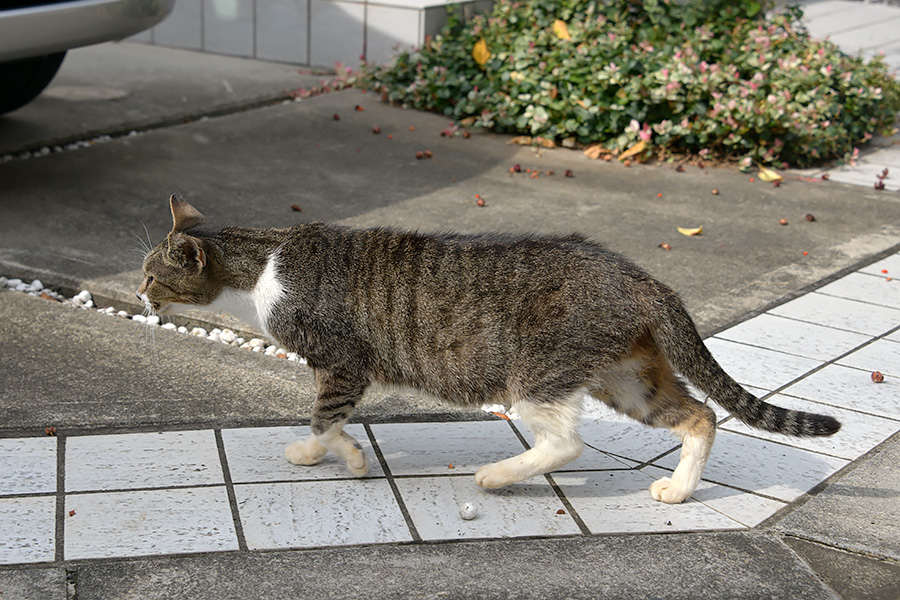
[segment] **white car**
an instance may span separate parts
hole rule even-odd
[[[125,38],[150,28],[165,18],[173,9],[175,0],[2,0],[0,4],[0,114],[12,111],[30,102],[49,84],[59,68],[68,49]]]

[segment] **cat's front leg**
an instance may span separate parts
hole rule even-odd
[[[360,444],[342,429],[364,393],[366,386],[364,382],[319,369],[315,373],[318,386],[318,392],[311,419],[313,434],[309,439],[296,442],[286,448],[285,455],[290,463],[304,465],[314,465],[321,461],[325,454],[330,451],[345,460],[348,468],[353,475],[360,477],[368,473],[368,462]]]

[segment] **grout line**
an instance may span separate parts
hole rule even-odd
[[[245,552],[248,548],[244,533],[238,505],[234,488],[234,484],[230,472],[221,429],[216,429],[214,432],[219,456],[227,495],[232,514],[232,519],[234,524],[239,550]]]
[[[66,437],[57,437],[57,478],[55,525],[55,560],[59,562],[64,560],[65,526],[65,520],[66,516],[65,507],[65,471]]]
[[[368,423],[363,425],[369,438],[373,451],[381,465],[387,481],[389,485],[409,531],[413,542],[422,542],[423,539],[419,533],[404,501],[386,460],[383,455],[372,431]]]
[[[872,337],[878,334],[874,334],[846,328],[838,327],[832,325],[800,318],[793,316],[783,315],[771,312],[767,312],[757,316],[765,315],[798,323],[806,324],[821,327],[830,330],[845,333],[849,333],[864,336]],[[834,297],[826,294],[822,294],[818,292],[810,292],[820,296]],[[717,337],[728,330],[716,334],[717,339],[727,339],[725,338]],[[855,301],[851,299],[844,299],[848,301]],[[900,317],[900,311],[898,311],[898,317]]]
[[[545,473],[543,476],[550,486],[580,531],[582,535],[589,536],[593,535],[592,533],[566,496],[549,473]],[[529,444],[512,420],[508,420],[507,423],[522,444],[526,449],[530,449]]]

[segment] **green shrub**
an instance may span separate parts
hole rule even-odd
[[[616,152],[645,140],[646,154],[674,152],[738,160],[803,165],[845,156],[880,130],[890,127],[900,107],[900,87],[880,58],[867,61],[844,54],[831,42],[811,39],[801,24],[801,9],[792,7],[763,19],[756,2],[720,0],[673,2],[653,0],[522,0],[499,0],[491,13],[465,23],[454,21],[443,33],[415,52],[400,52],[387,67],[366,67],[356,84],[380,92],[387,101],[438,112],[458,120],[474,116],[477,124],[501,132],[512,132],[560,140],[571,138],[583,145],[599,143]],[[490,56],[481,65],[473,56],[473,48],[483,39]]]

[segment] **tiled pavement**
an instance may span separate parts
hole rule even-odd
[[[672,506],[652,501],[648,485],[675,467],[678,446],[666,431],[652,430],[592,406],[581,432],[588,446],[582,457],[562,471],[491,493],[476,488],[472,474],[480,466],[521,451],[531,438],[518,421],[428,423],[352,424],[346,429],[361,442],[372,460],[370,473],[362,480],[349,477],[344,466],[331,456],[316,467],[296,467],[283,460],[283,447],[309,434],[308,427],[254,427],[239,429],[148,432],[0,439],[0,565],[155,555],[530,536],[541,537],[753,528],[900,429],[900,283],[890,277],[900,272],[900,254],[896,254],[722,332],[706,341],[718,359],[739,381],[777,404],[835,415],[845,426],[834,438],[794,439],[751,430],[720,411],[720,431],[701,485],[687,503]],[[463,521],[457,510],[466,501],[477,505],[477,518]],[[872,383],[871,371],[882,371],[884,383]]]
[[[891,71],[897,73],[900,68],[900,6],[893,4],[876,4],[843,0],[824,0],[803,3],[804,21],[810,34],[817,38],[828,38],[849,54],[862,56],[868,59],[880,54]],[[876,139],[854,164],[844,164],[828,170],[829,180],[872,188],[876,182],[881,181],[886,191],[900,191],[900,134],[895,133],[890,136]],[[886,169],[890,175],[882,180],[876,177]],[[819,175],[814,170],[800,175]]]

